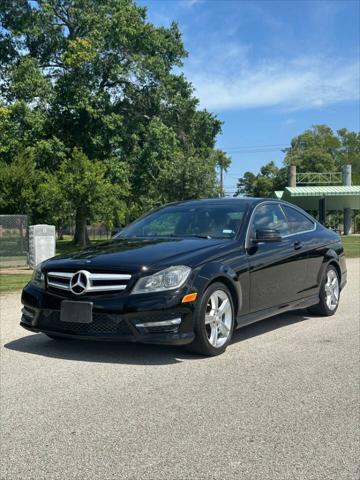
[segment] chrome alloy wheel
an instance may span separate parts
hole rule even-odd
[[[325,287],[326,303],[328,308],[332,311],[337,307],[339,299],[339,282],[338,277],[336,273],[333,269],[328,269]]]
[[[233,311],[231,302],[227,293],[221,290],[215,290],[209,298],[205,313],[205,324],[208,341],[213,347],[218,348],[222,347],[228,339],[231,332],[233,317]]]

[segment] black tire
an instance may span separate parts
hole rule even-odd
[[[316,315],[323,316],[331,316],[335,314],[337,310],[339,304],[340,296],[340,282],[338,273],[336,267],[333,265],[329,265],[326,270],[323,277],[321,284],[319,296],[320,300],[318,304],[308,308],[309,313]],[[327,301],[326,285],[328,281],[329,271],[331,276],[336,279],[338,287],[338,296],[336,306],[329,308]]]
[[[68,341],[72,339],[70,338],[55,334],[44,333],[46,336],[53,340],[59,341],[63,341],[67,340]]]
[[[202,297],[197,307],[195,314],[195,322],[194,327],[196,338],[191,344],[187,345],[187,349],[195,353],[208,356],[215,356],[223,353],[226,349],[231,340],[234,328],[235,320],[235,312],[233,300],[229,289],[223,283],[217,282],[209,286]],[[231,308],[231,325],[229,329],[228,337],[224,344],[219,347],[215,347],[209,342],[207,326],[205,323],[205,315],[209,300],[212,294],[217,291],[225,292],[229,300]]]

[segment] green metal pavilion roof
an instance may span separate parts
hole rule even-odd
[[[344,196],[352,195],[356,195],[360,196],[360,186],[353,185],[355,186],[314,186],[292,187],[286,187],[285,191],[292,196],[316,196],[318,197],[338,195]]]
[[[360,185],[354,185],[352,186],[310,186],[286,187],[284,191],[275,191],[273,196],[297,205],[307,210],[317,210],[319,198],[325,197],[326,205],[326,210],[341,210],[345,208],[360,209]]]

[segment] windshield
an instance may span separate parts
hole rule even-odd
[[[192,207],[184,205],[165,207],[159,210],[155,211],[133,223],[121,231],[115,238],[142,237],[186,237],[225,238],[230,239],[234,238],[241,225],[246,206],[240,202],[236,205],[204,205]]]

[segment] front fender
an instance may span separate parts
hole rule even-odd
[[[216,281],[223,282],[229,289],[232,295],[236,314],[238,317],[239,312],[244,313],[244,309],[248,308],[248,281],[246,281],[248,274],[248,269],[244,261],[244,268],[239,271],[235,271],[229,264],[217,261],[200,266],[198,270],[194,282],[194,286],[201,296],[203,295],[208,286]]]

